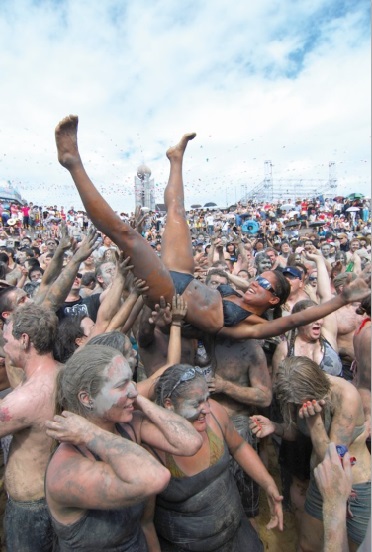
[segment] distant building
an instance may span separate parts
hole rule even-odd
[[[21,195],[8,180],[0,180],[0,201],[6,201],[12,203],[23,204]]]
[[[143,164],[138,167],[136,175],[134,179],[135,183],[135,205],[148,208],[151,211],[155,211],[155,189],[154,180],[151,176],[151,172],[150,168]]]

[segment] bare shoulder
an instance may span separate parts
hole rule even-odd
[[[230,419],[226,410],[223,406],[216,401],[212,399],[209,399],[210,410],[212,415],[215,419],[220,424],[222,428],[226,427],[230,420]]]
[[[328,375],[327,377],[331,380],[331,392],[335,399],[335,407],[341,409],[349,410],[359,408],[361,405],[361,401],[359,393],[357,389],[351,383],[340,377]]]

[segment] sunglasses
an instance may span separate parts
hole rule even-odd
[[[204,375],[203,371],[198,367],[191,367],[190,369],[183,373],[179,379],[165,398],[170,398],[176,388],[182,383],[193,380],[197,375]]]
[[[277,295],[274,289],[271,284],[268,280],[261,276],[257,276],[255,279],[255,280],[261,288],[262,288],[268,291],[277,297]]]
[[[315,276],[309,276],[309,280],[312,281],[319,279]]]

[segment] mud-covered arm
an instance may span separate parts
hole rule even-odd
[[[352,476],[350,460],[350,454],[346,452],[341,464],[336,448],[335,444],[331,442],[327,448],[324,460],[314,470],[314,476],[319,490],[323,499],[324,546],[324,551],[331,552],[349,552],[346,526],[347,510],[347,502],[352,490]]]
[[[58,278],[54,281],[47,294],[42,302],[43,305],[55,311],[63,304],[72,286],[79,269],[81,263],[85,261],[92,253],[96,246],[97,234],[95,228],[91,227],[81,243],[80,247],[75,252],[70,261],[63,269]]]
[[[124,253],[121,252],[116,267],[116,272],[110,288],[110,292],[106,294],[101,302],[99,309],[98,308],[96,323],[90,335],[88,340],[97,335],[106,332],[114,316],[119,310],[121,302],[121,298],[125,283],[127,273],[131,270],[130,257],[124,258]]]
[[[60,228],[60,240],[55,252],[50,262],[46,268],[43,275],[39,289],[35,298],[36,304],[41,304],[50,290],[51,286],[60,274],[63,268],[63,264],[64,254],[73,246],[73,240],[69,237],[66,223],[63,221]]]
[[[104,430],[84,418],[65,411],[59,416],[55,416],[53,420],[45,422],[47,435],[63,443],[57,451],[48,467],[46,479],[47,492],[59,506],[91,510],[109,510],[126,507],[140,502],[150,496],[161,492],[169,482],[170,474],[157,460],[142,447],[128,439]],[[98,462],[84,456],[76,450],[76,446],[84,446],[100,458]]]
[[[126,299],[110,322],[108,326],[106,331],[112,331],[120,329],[125,325],[137,303],[138,297],[146,293],[149,289],[145,281],[133,278],[132,282],[130,286],[130,292]]]
[[[141,411],[145,416],[140,426],[141,441],[153,447],[172,454],[183,456],[192,456],[201,448],[203,441],[202,437],[196,430],[193,425],[184,418],[180,416],[173,411],[159,406],[139,394],[136,399],[136,408]]]

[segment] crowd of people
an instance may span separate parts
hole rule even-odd
[[[236,552],[264,550],[257,528],[260,487],[271,511],[267,528],[284,531],[283,510],[290,509],[296,517],[298,551],[356,550],[368,543],[370,517],[371,333],[370,280],[371,252],[370,202],[362,197],[304,199],[269,202],[251,201],[225,209],[185,211],[182,172],[184,154],[193,133],[167,151],[171,171],[164,196],[166,212],[116,213],[100,195],[86,173],[77,146],[77,117],[69,116],[55,128],[59,162],[70,172],[86,211],[29,205],[19,207],[1,202],[0,256],[1,382],[0,424],[6,503],[4,517],[5,549],[9,551],[201,551]],[[275,450],[282,475],[279,483],[270,475],[268,457]]]

